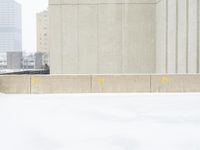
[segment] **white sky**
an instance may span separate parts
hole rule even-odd
[[[22,29],[23,51],[27,51],[31,52],[36,51],[36,13],[47,9],[48,5],[48,0],[15,0],[18,2],[22,5]]]

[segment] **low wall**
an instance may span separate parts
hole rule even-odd
[[[132,93],[139,92],[148,93],[153,92],[151,93],[166,92],[200,92],[200,75],[64,75],[42,76],[32,76],[26,75],[28,76],[0,76],[0,93],[17,94],[48,94],[53,93],[51,94],[58,93]]]
[[[35,94],[39,94],[48,93],[46,94],[53,93],[87,93],[91,92],[91,77],[86,75],[82,76],[74,75],[75,76],[70,75],[66,76],[58,75],[60,76],[32,76],[31,79],[31,93]]]
[[[123,93],[140,92],[149,92],[151,91],[150,86],[150,76],[148,75],[95,75],[97,76],[92,76],[92,82],[91,80],[92,86],[92,93]]]
[[[24,94],[30,93],[31,84],[30,83],[30,78],[32,77],[28,76],[0,76],[0,93],[15,94],[17,93]]]
[[[200,92],[200,75],[152,75],[151,78],[151,92]]]

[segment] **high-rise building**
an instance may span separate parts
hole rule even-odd
[[[44,11],[37,14],[37,52],[46,53],[48,53],[48,11]]]
[[[15,52],[22,51],[22,38],[21,19],[21,5],[13,0],[0,0],[0,52],[2,53],[11,52]]]

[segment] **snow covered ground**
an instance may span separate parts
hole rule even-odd
[[[200,94],[91,94],[69,95],[8,95],[0,94],[0,150],[200,150]]]

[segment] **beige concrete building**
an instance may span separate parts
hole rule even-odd
[[[157,52],[156,69],[158,73],[199,73],[200,66],[199,57],[199,45],[200,41],[199,34],[200,25],[199,23],[200,11],[199,0],[161,0],[157,5],[157,40],[156,44]]]
[[[156,25],[155,27],[156,19],[156,2],[153,0],[95,0],[49,0],[49,6],[50,24],[49,28],[50,34],[50,56],[51,74],[64,74],[62,73],[70,74],[106,74],[113,73],[111,74],[128,73],[151,73],[155,72],[155,49],[156,45],[155,41]]]
[[[199,39],[199,0],[49,0],[49,39],[51,74],[106,74],[152,73],[195,73],[199,72]]]
[[[48,48],[48,11],[44,11],[37,14],[37,52],[48,53],[49,53]]]

